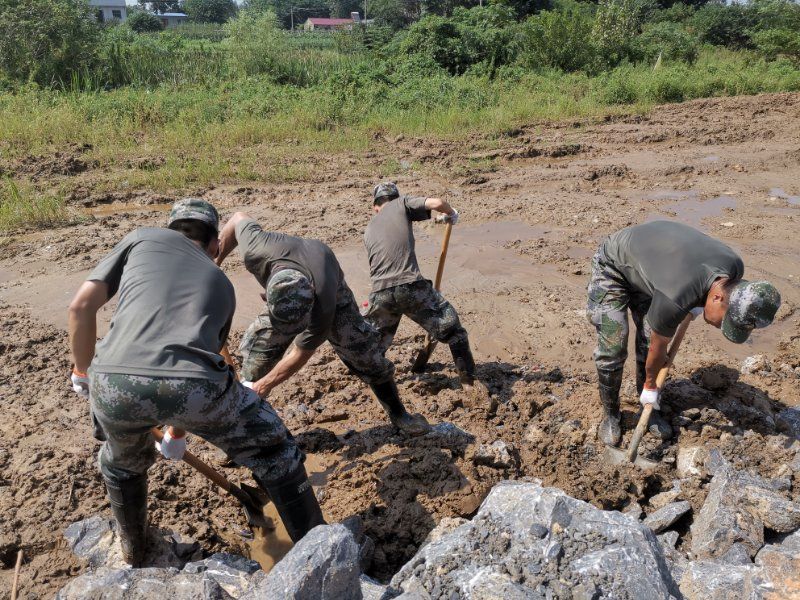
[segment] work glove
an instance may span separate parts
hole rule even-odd
[[[640,402],[644,408],[648,404],[652,405],[654,410],[660,410],[659,397],[660,399],[660,391],[657,389],[650,389],[644,388],[641,393],[640,398]]]
[[[186,450],[186,437],[177,438],[173,438],[168,427],[165,432],[161,443],[156,442],[156,446],[163,456],[170,460],[181,460],[183,457]]]
[[[243,386],[252,390],[253,388],[253,382],[251,381],[246,381],[244,380],[240,382]]]
[[[453,209],[453,213],[450,215],[445,214],[439,215],[436,219],[436,223],[442,223],[454,225],[458,222],[459,214],[457,210]]]
[[[704,312],[704,308],[702,307],[698,307],[691,309],[690,314],[692,315],[691,318],[692,321],[703,314]]]
[[[89,398],[89,381],[88,374],[79,372],[74,367],[70,376],[73,391],[84,398]]]

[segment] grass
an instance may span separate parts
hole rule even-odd
[[[50,194],[41,194],[27,186],[20,188],[11,178],[7,177],[0,184],[0,233],[5,233],[26,226],[38,227],[43,226],[49,226],[67,221],[68,214],[63,197]]]
[[[312,178],[321,157],[340,154],[358,154],[379,149],[382,136],[404,135],[457,140],[483,133],[488,145],[514,127],[543,121],[645,111],[655,104],[704,97],[800,90],[800,71],[789,62],[769,62],[748,53],[706,48],[694,65],[664,62],[656,71],[649,65],[623,66],[595,78],[582,73],[530,72],[514,66],[500,71],[494,79],[467,75],[455,78],[445,74],[408,74],[391,81],[354,57],[323,57],[334,76],[322,81],[310,55],[300,55],[293,68],[309,70],[305,86],[281,84],[271,77],[253,76],[202,84],[183,83],[150,87],[127,86],[109,91],[63,92],[28,89],[0,93],[0,153],[7,160],[68,150],[76,144],[91,144],[87,157],[100,165],[91,172],[93,190],[148,189],[159,192],[183,191],[213,184],[259,181],[277,183],[301,181]],[[24,183],[18,186],[6,179],[0,216],[3,230],[25,223],[45,224],[64,218],[63,201]],[[386,170],[402,166],[386,162]],[[130,164],[150,164],[137,169]]]

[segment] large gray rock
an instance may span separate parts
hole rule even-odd
[[[390,588],[403,593],[402,598],[419,597],[434,600],[458,597],[467,600],[579,597],[591,598],[604,597],[666,599],[677,597],[679,593],[659,544],[651,529],[618,512],[601,511],[554,488],[544,488],[538,483],[503,482],[493,488],[474,518],[426,545],[391,579]]]
[[[362,596],[359,575],[360,549],[351,530],[340,524],[317,526],[304,536],[265,577],[261,577],[242,598],[249,600],[351,600],[360,600]]]
[[[756,600],[769,597],[771,590],[770,583],[764,579],[762,570],[752,565],[732,565],[716,561],[692,561],[685,570],[680,585],[680,590],[686,600]]]
[[[172,600],[224,600],[241,597],[250,584],[251,577],[260,569],[259,564],[239,556],[224,554],[215,554],[207,559],[187,564],[182,571],[172,567],[168,568],[119,569],[103,567],[88,572],[72,580],[56,594],[56,600],[146,600],[152,598],[168,598]]]
[[[644,524],[651,528],[656,533],[660,533],[671,526],[687,513],[691,511],[691,504],[687,501],[681,501],[668,504],[649,515],[644,519]]]
[[[387,600],[392,597],[388,592],[388,586],[383,585],[369,577],[365,575],[360,575],[360,585],[362,597],[363,600]]]

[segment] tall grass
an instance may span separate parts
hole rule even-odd
[[[23,226],[40,226],[51,225],[66,221],[68,214],[62,197],[48,194],[41,194],[30,188],[26,187],[20,188],[11,178],[7,177],[0,181],[0,233],[5,233]]]

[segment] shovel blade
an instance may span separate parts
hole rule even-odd
[[[275,529],[275,525],[270,517],[266,515],[265,509],[269,499],[265,493],[258,488],[244,484],[240,486],[234,486],[231,492],[241,504],[244,509],[248,524],[252,527],[256,527],[268,531]]]
[[[635,459],[632,463],[628,460],[626,451],[622,449],[616,448],[606,445],[603,454],[604,460],[608,463],[614,465],[633,465],[644,470],[651,470],[656,468],[660,464],[657,462],[649,460],[637,455]]]

